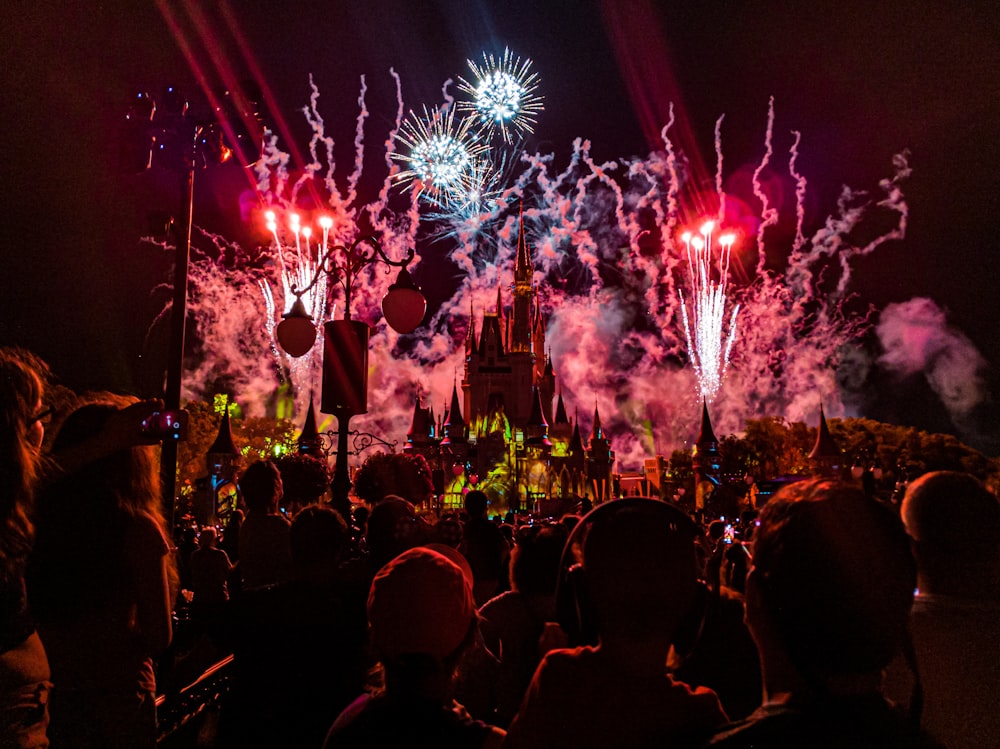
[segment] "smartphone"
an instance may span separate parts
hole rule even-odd
[[[154,412],[141,422],[141,430],[144,435],[157,439],[165,440],[169,439],[178,440],[185,438],[188,424],[188,414],[184,409],[174,411],[160,411]]]
[[[735,535],[733,526],[730,524],[726,524],[724,528],[724,543],[728,544],[732,544],[734,540]]]

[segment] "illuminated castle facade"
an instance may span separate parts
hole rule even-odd
[[[405,451],[424,455],[431,464],[444,506],[461,506],[462,492],[472,486],[486,490],[494,504],[513,510],[544,508],[546,502],[560,501],[565,506],[574,499],[588,497],[596,503],[611,497],[614,454],[603,430],[596,406],[589,444],[584,446],[577,417],[571,424],[561,394],[556,395],[556,377],[551,359],[545,353],[545,321],[533,282],[533,266],[521,219],[515,263],[512,306],[505,308],[502,287],[498,288],[495,310],[485,312],[478,328],[473,313],[465,342],[465,367],[461,385],[455,384],[450,403],[440,423],[435,423],[433,412],[417,401]]]

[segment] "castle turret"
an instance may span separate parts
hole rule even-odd
[[[529,353],[532,349],[533,268],[524,228],[522,204],[520,219],[517,250],[514,273],[514,298],[508,347],[510,351],[518,353]],[[542,351],[535,351],[536,355],[541,355]]]
[[[310,397],[305,419],[300,435],[297,441],[299,454],[310,455],[318,457],[323,454],[322,444],[317,427],[314,409],[314,402],[312,397]]]
[[[703,399],[703,406],[699,431],[692,454],[692,467],[695,474],[696,483],[707,479],[718,485],[719,471],[721,466],[718,440],[714,432],[707,407],[707,401]]]
[[[430,446],[433,440],[433,416],[430,408],[423,409],[420,396],[416,396],[414,410],[410,428],[407,434],[407,445],[402,449],[406,452]]]
[[[548,436],[549,426],[543,412],[539,389],[535,386],[532,393],[532,399],[533,403],[531,413],[525,429],[525,442],[532,444],[543,445],[547,447],[551,446]]]
[[[814,475],[828,477],[837,477],[841,471],[843,456],[842,451],[830,432],[826,421],[823,407],[821,402],[816,440],[808,457]]]
[[[226,520],[237,505],[236,484],[241,465],[241,455],[233,440],[229,410],[229,403],[227,399],[216,438],[206,453],[206,462],[209,474],[209,488],[211,492],[211,506],[205,508],[208,514]]]
[[[587,452],[587,474],[588,482],[594,493],[594,500],[595,504],[605,501],[612,498],[612,485],[611,474],[614,461],[614,454],[604,432],[597,405],[595,403],[594,419]]]
[[[707,400],[703,400],[703,406],[699,431],[692,453],[692,466],[695,483],[695,509],[700,512],[713,507],[712,495],[720,482],[721,457],[719,451],[718,440],[714,432],[707,407]]]
[[[466,424],[461,412],[457,384],[453,384],[453,392],[450,406],[447,413],[447,417],[443,425],[443,435],[442,446],[449,445],[464,445],[467,441],[466,428]]]

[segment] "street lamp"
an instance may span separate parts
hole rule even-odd
[[[181,226],[175,226],[175,262],[169,344],[163,400],[167,412],[180,411],[182,371],[185,346],[186,307],[193,218],[195,171],[211,163],[223,165],[234,158],[245,166],[251,166],[261,156],[264,127],[259,111],[260,94],[252,83],[246,82],[238,89],[212,97],[213,116],[200,119],[191,116],[187,99],[174,86],[166,86],[158,101],[145,92],[139,92],[132,99],[119,134],[119,168],[126,173],[141,173],[154,167],[162,167],[180,173],[183,197]],[[173,528],[179,434],[163,441],[161,456],[161,476],[164,510]],[[172,217],[167,224],[174,225]]]
[[[345,293],[344,318],[324,323],[321,411],[336,416],[338,423],[338,437],[335,468],[331,486],[334,507],[349,519],[350,502],[348,496],[351,484],[348,472],[348,438],[350,417],[367,412],[368,345],[371,329],[366,323],[351,319],[351,301],[353,286],[359,271],[368,265],[380,263],[401,269],[382,300],[382,310],[387,324],[399,333],[410,333],[420,325],[426,312],[427,301],[406,270],[415,253],[410,247],[404,258],[396,262],[387,256],[374,236],[364,235],[348,245],[327,246],[325,241],[333,220],[323,216],[319,222],[324,231],[321,259],[309,284],[301,289],[292,284],[290,291],[296,298],[275,331],[279,346],[292,357],[303,356],[313,348],[317,332],[315,322],[306,310],[301,297],[313,288],[324,274],[341,284]],[[274,213],[267,212],[268,227],[275,232]]]

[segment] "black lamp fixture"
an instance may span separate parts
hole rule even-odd
[[[321,277],[325,274],[340,281],[345,291],[345,320],[351,320],[351,300],[353,287],[357,273],[366,266],[377,263],[400,268],[395,282],[390,285],[381,302],[383,314],[388,325],[400,334],[412,333],[420,324],[426,313],[427,301],[412,279],[407,267],[415,254],[413,248],[408,248],[406,256],[398,262],[388,257],[375,237],[366,234],[349,245],[335,245],[327,248],[317,267],[317,271],[310,283],[301,289],[293,285],[290,290],[296,298],[275,330],[279,345],[292,357],[301,357],[311,350],[315,342],[317,333],[315,322],[306,309],[301,297],[315,287]],[[269,225],[273,226],[273,215],[268,216]],[[361,246],[366,244],[371,248],[367,253]],[[339,262],[337,255],[343,255]]]
[[[413,331],[423,322],[427,306],[426,299],[413,281],[407,268],[415,253],[409,247],[404,258],[397,261],[388,257],[375,237],[369,235],[361,236],[348,245],[327,246],[326,240],[333,221],[325,216],[319,222],[324,232],[322,255],[313,278],[305,288],[290,287],[295,300],[275,330],[278,345],[292,357],[304,356],[314,347],[317,333],[316,323],[306,309],[301,297],[315,287],[323,274],[341,284],[345,291],[344,318],[324,323],[324,353],[323,357],[321,411],[335,415],[338,421],[338,438],[335,469],[331,485],[334,508],[344,514],[350,511],[349,492],[351,485],[347,468],[349,423],[351,416],[367,413],[367,395],[368,345],[371,329],[366,323],[351,319],[351,296],[357,274],[362,268],[377,263],[401,269],[382,300],[383,314],[388,325],[402,335]],[[276,219],[270,211],[267,216],[269,230],[276,234]]]

